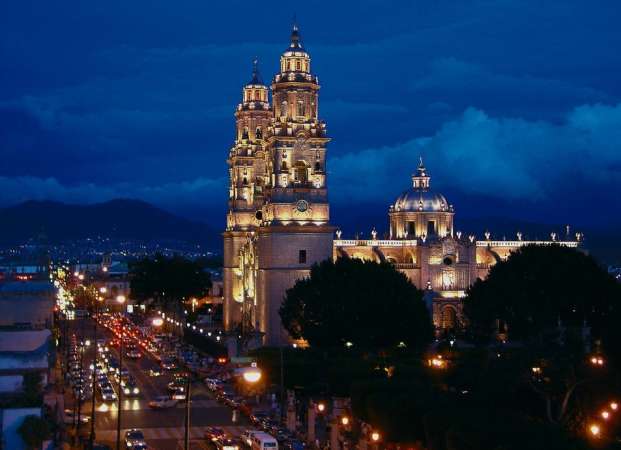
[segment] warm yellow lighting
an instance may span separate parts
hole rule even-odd
[[[540,374],[541,372],[541,368],[539,367],[532,367],[532,369],[531,369],[534,374]]]
[[[377,431],[371,433],[371,439],[373,442],[377,442],[379,441],[381,436],[380,435]]]
[[[105,294],[107,292],[107,288],[105,287],[101,287],[100,286],[99,291],[101,294]]]
[[[594,366],[603,366],[605,362],[602,356],[592,356],[590,359],[591,364]]]
[[[324,412],[325,410],[325,404],[323,403],[318,403],[317,408],[318,411],[320,412]]]
[[[441,369],[445,368],[447,363],[444,359],[443,361],[442,355],[438,355],[428,360],[428,363],[430,367]]]
[[[75,273],[74,271],[74,276],[76,277],[80,277],[78,276],[80,275],[78,271],[76,271]]]
[[[258,382],[261,378],[262,375],[260,370],[259,369],[255,367],[251,367],[243,372],[243,377],[246,382],[250,383],[254,383]]]
[[[608,411],[605,410],[601,412],[601,417],[605,420],[607,420],[609,418],[610,414]]]
[[[347,426],[349,423],[349,417],[345,416],[344,415],[341,419],[341,421],[342,425]]]
[[[83,274],[79,274],[78,278],[80,279],[78,280],[84,280],[85,276]]]
[[[592,424],[589,426],[589,430],[592,436],[597,437],[599,437],[601,433],[601,429],[599,425],[597,424]]]
[[[610,403],[610,408],[614,411],[616,411],[618,408],[618,403],[613,401],[613,402]]]
[[[116,297],[116,301],[121,304],[125,303],[126,299],[127,298],[123,295],[119,295]]]

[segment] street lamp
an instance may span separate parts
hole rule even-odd
[[[152,320],[152,324],[154,327],[158,327],[162,326],[164,322],[162,318],[157,317]]]
[[[377,441],[378,443],[381,438],[381,436],[379,432],[375,431],[371,433],[371,440],[376,443]]]
[[[317,404],[317,408],[318,412],[322,413],[324,412],[326,407],[324,403],[322,402],[321,402]]]
[[[255,384],[256,383],[261,379],[262,375],[261,371],[260,370],[256,365],[256,363],[253,363],[251,367],[243,371],[243,377],[245,381],[251,384]]]
[[[614,401],[610,403],[610,408],[614,411],[616,411],[618,408],[618,403]]]
[[[347,426],[348,425],[350,420],[348,416],[343,416],[341,419],[341,423],[343,426]]]
[[[589,426],[589,432],[590,432],[592,436],[597,438],[600,437],[601,433],[601,429],[599,425],[595,423],[594,423]]]
[[[106,294],[107,292],[107,288],[105,287],[101,287],[100,286],[99,291],[102,294]]]

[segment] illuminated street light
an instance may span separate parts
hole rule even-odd
[[[341,422],[343,426],[347,426],[349,423],[349,417],[345,416],[344,415],[341,419]]]
[[[604,361],[603,357],[599,356],[592,356],[590,359],[590,363],[594,366],[603,366],[605,361]]]
[[[153,319],[152,324],[153,326],[157,327],[162,326],[164,322],[162,318],[157,317]]]
[[[321,402],[317,404],[317,410],[321,413],[325,411],[325,404]]]
[[[126,299],[127,298],[123,295],[119,295],[116,297],[116,301],[120,304],[121,304],[125,303]]]
[[[607,411],[605,410],[601,412],[601,416],[604,420],[608,420],[608,419],[610,415],[611,414]]]
[[[243,377],[246,382],[253,384],[257,382],[261,379],[262,374],[260,370],[256,365],[256,363],[252,363],[252,366],[244,371],[243,373]]]
[[[73,275],[75,276],[73,277],[79,277],[80,273],[77,271],[75,271]]]
[[[101,294],[105,294],[107,292],[107,288],[105,287],[101,287],[100,286],[99,291]]]
[[[594,423],[589,426],[589,430],[592,436],[595,437],[599,437],[601,433],[601,429],[599,425]]]
[[[80,279],[78,280],[82,280],[80,281],[84,280],[85,277],[84,274],[79,274],[78,278]]]
[[[618,408],[618,403],[613,401],[613,402],[610,403],[610,408],[614,411],[616,411]]]
[[[375,431],[371,433],[371,439],[373,442],[377,442],[379,441],[381,437],[379,433],[380,432]]]

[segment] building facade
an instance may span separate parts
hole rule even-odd
[[[389,239],[378,239],[374,229],[370,240],[342,239],[341,232],[330,225],[326,172],[326,146],[329,141],[325,124],[319,117],[318,100],[319,80],[311,71],[311,59],[302,44],[298,28],[294,26],[289,46],[280,57],[280,69],[271,82],[271,102],[268,86],[262,82],[255,60],[251,81],[242,88],[242,100],[235,113],[236,137],[228,156],[229,176],[229,197],[226,229],[224,233],[224,325],[226,330],[254,334],[259,342],[266,345],[283,345],[291,340],[282,327],[279,312],[286,290],[308,275],[313,264],[329,258],[350,257],[389,262],[406,274],[419,289],[425,289],[430,300],[434,325],[438,328],[454,328],[462,321],[461,303],[467,288],[478,278],[484,278],[491,266],[522,245],[558,243],[578,247],[580,235],[561,241],[553,234],[550,241],[526,241],[519,233],[515,241],[492,241],[489,232],[481,242],[475,236],[453,231],[454,208],[444,196],[431,190],[431,179],[422,160],[412,178],[412,186],[396,199],[388,211],[390,227]]]
[[[271,104],[267,86],[262,81],[255,61],[252,79],[243,87],[242,100],[236,111],[236,138],[229,154],[229,205],[226,230],[224,234],[224,323],[227,330],[239,328],[246,333],[258,333],[266,345],[279,345],[288,342],[288,336],[282,327],[278,310],[286,291],[298,279],[308,275],[312,264],[331,257],[334,228],[330,225],[325,166],[327,138],[325,123],[319,119],[318,96],[320,88],[317,77],[311,72],[311,59],[302,44],[298,27],[294,26],[289,47],[281,55],[279,72],[273,77],[271,85]]]
[[[342,239],[340,231],[336,232],[333,248],[333,257],[352,257],[381,262],[389,262],[405,274],[420,289],[424,289],[431,300],[431,310],[434,326],[439,329],[449,329],[458,327],[463,323],[462,302],[466,289],[479,278],[484,279],[492,266],[497,262],[506,259],[512,251],[529,244],[546,245],[554,244],[576,247],[580,246],[581,234],[559,236],[552,232],[549,240],[527,240],[518,232],[515,240],[493,240],[490,233],[486,232],[482,241],[474,235],[455,231],[453,221],[455,213],[453,205],[448,202],[445,196],[431,190],[431,178],[422,160],[412,178],[412,187],[402,193],[389,208],[389,239],[377,239],[377,233],[372,231],[370,240]]]

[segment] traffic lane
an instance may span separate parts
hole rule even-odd
[[[185,409],[182,407],[159,410],[146,409],[130,410],[123,410],[122,415],[122,428],[173,428],[184,427]],[[245,421],[238,420],[234,421],[232,411],[228,408],[224,406],[216,406],[212,407],[191,408],[191,427],[208,426],[246,426]],[[116,429],[117,420],[116,408],[106,413],[97,413],[97,428],[103,430]]]

